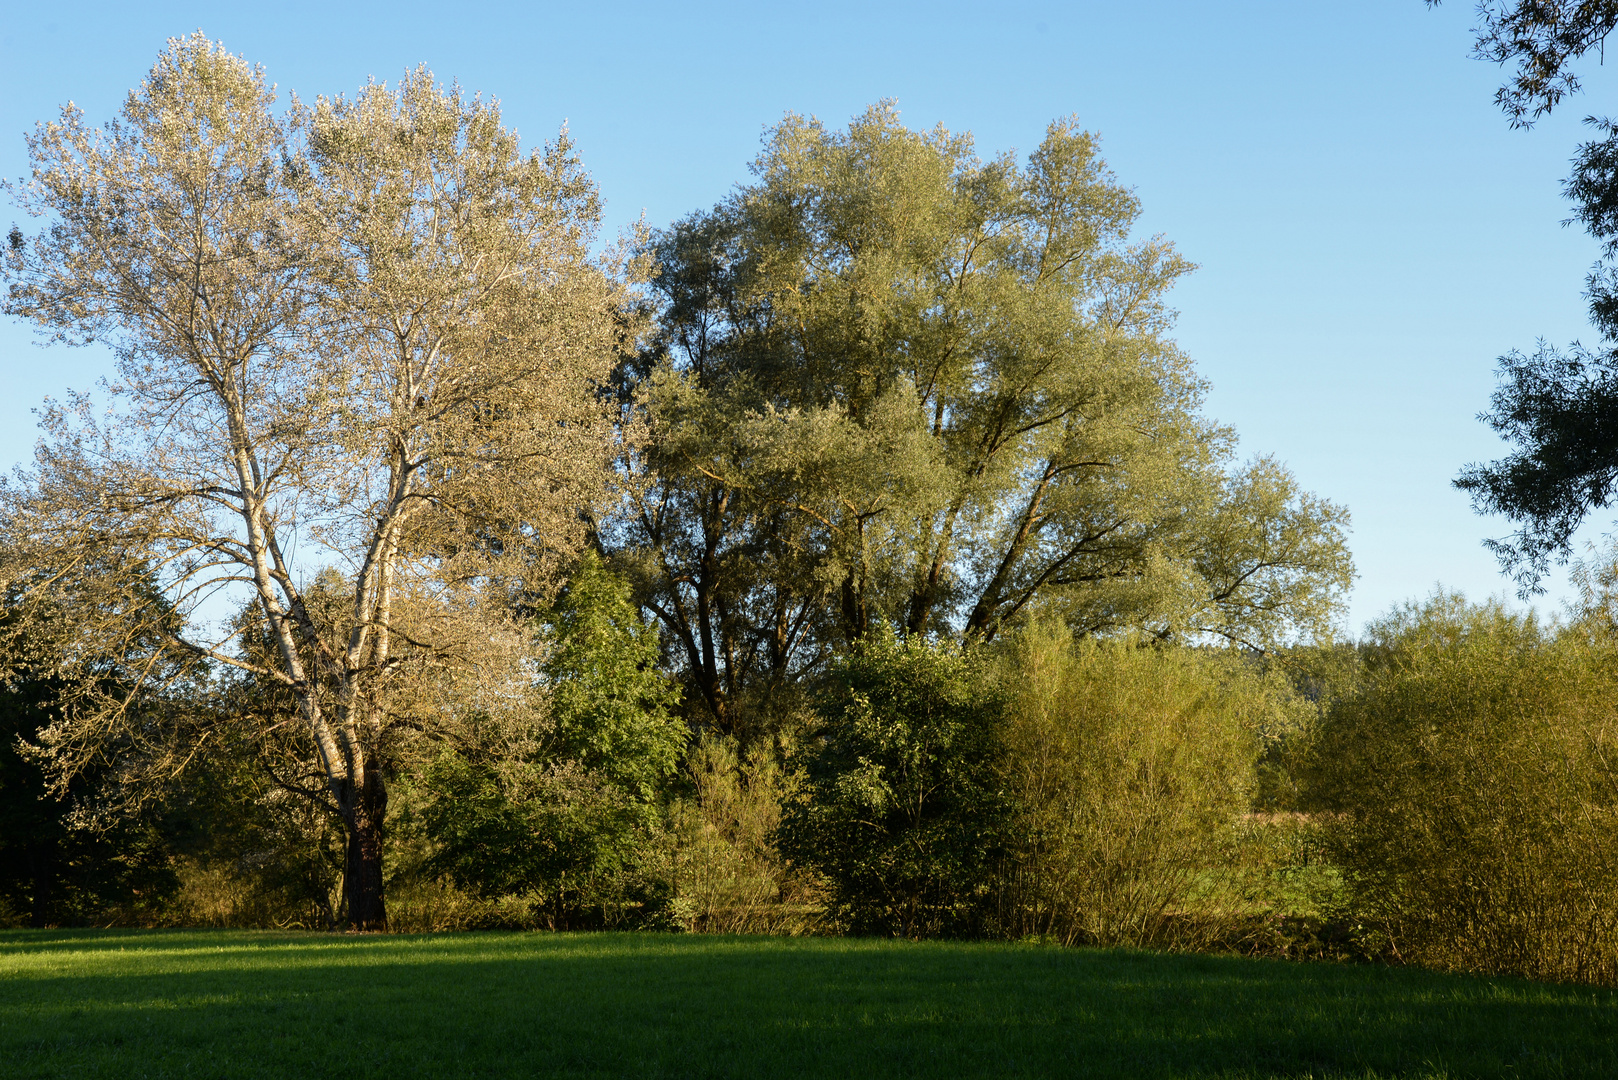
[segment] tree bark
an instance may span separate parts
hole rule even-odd
[[[44,928],[50,925],[50,917],[53,898],[53,879],[54,861],[49,854],[41,854],[38,846],[29,849],[29,860],[33,886],[30,909],[30,928]]]
[[[374,770],[367,770],[366,783],[357,790],[350,788],[351,798],[344,802],[343,813],[347,834],[347,849],[344,879],[344,895],[348,926],[356,930],[381,930],[386,928],[383,873],[384,823],[387,793],[380,776]]]

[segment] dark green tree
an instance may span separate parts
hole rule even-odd
[[[94,801],[103,768],[84,771],[65,786],[51,785],[39,761],[26,749],[56,717],[61,687],[48,679],[20,679],[0,688],[0,896],[15,916],[26,919],[30,926],[72,925],[155,910],[179,885],[170,866],[172,846],[159,815],[120,816],[95,828],[75,816]]]
[[[660,651],[656,626],[644,621],[626,583],[591,553],[584,557],[539,629],[547,647],[540,691],[547,704],[535,710],[543,719],[525,737],[496,746],[459,746],[441,755],[422,776],[427,798],[421,817],[435,850],[429,868],[482,895],[536,892],[547,897],[555,915],[568,919],[570,906],[625,890],[625,879],[633,876],[643,842],[659,822],[660,802],[680,760],[688,732],[671,711],[678,702],[678,690],[658,667]]]
[[[1484,541],[1499,559],[1503,570],[1513,574],[1525,596],[1542,590],[1541,580],[1554,561],[1565,561],[1571,553],[1571,536],[1591,511],[1610,505],[1618,472],[1618,356],[1576,345],[1565,351],[1544,345],[1532,357],[1513,351],[1498,362],[1501,381],[1492,398],[1493,409],[1481,418],[1515,446],[1511,455],[1491,463],[1468,465],[1454,484],[1469,493],[1478,512],[1500,514],[1520,524],[1514,536]]]
[[[1567,561],[1574,532],[1592,511],[1610,506],[1618,473],[1618,359],[1611,347],[1618,339],[1618,126],[1608,119],[1586,118],[1601,136],[1579,145],[1564,192],[1575,208],[1566,224],[1579,223],[1602,244],[1601,257],[1588,276],[1586,291],[1591,317],[1605,344],[1591,348],[1576,342],[1564,350],[1542,343],[1531,356],[1514,350],[1498,360],[1500,382],[1484,420],[1514,447],[1511,453],[1496,462],[1469,465],[1454,483],[1469,493],[1478,512],[1504,515],[1519,526],[1512,537],[1486,541],[1505,571],[1514,575],[1524,596],[1537,591],[1552,562]],[[1528,127],[1581,88],[1575,63],[1591,50],[1599,51],[1618,22],[1618,2],[1611,0],[1485,0],[1479,6],[1474,55],[1515,69],[1494,97],[1514,127]]]
[[[916,634],[900,639],[883,625],[837,662],[821,711],[823,720],[806,761],[808,784],[801,798],[787,805],[779,832],[784,855],[823,874],[830,884],[832,913],[853,932],[915,937],[981,932],[993,901],[993,874],[1000,856],[1009,808],[998,773],[1001,697],[987,667],[970,651]]]

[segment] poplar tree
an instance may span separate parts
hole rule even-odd
[[[14,226],[5,256],[8,313],[30,320],[56,341],[110,344],[119,368],[101,415],[84,396],[47,406],[36,463],[3,488],[5,671],[45,673],[72,686],[38,749],[59,785],[94,761],[116,757],[129,798],[164,782],[217,729],[163,729],[125,708],[132,687],[226,671],[257,681],[286,707],[245,718],[244,738],[279,784],[339,814],[348,835],[345,902],[351,925],[384,925],[382,862],[388,778],[405,746],[454,714],[447,694],[498,703],[520,697],[526,634],[513,612],[547,595],[583,538],[584,509],[603,498],[615,436],[598,394],[627,331],[620,284],[587,250],[598,226],[598,196],[566,137],[526,154],[492,102],[468,97],[419,68],[393,87],[372,83],[354,97],[293,103],[280,115],[263,73],[200,34],[171,43],[114,122],[95,130],[72,104],[28,138],[33,174],[10,193],[46,226],[30,237]],[[214,619],[219,603],[246,605],[239,619]],[[113,657],[121,678],[102,677]]]

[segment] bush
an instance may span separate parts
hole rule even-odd
[[[1069,943],[1164,945],[1218,934],[1222,917],[1240,913],[1235,902],[1238,828],[1251,806],[1262,741],[1298,724],[1297,705],[1287,688],[1235,652],[1144,646],[1129,642],[1074,641],[1065,628],[1035,624],[1012,639],[1004,656],[1004,682],[1011,688],[1001,743],[1000,774],[1015,812],[1010,822],[999,919],[1012,935],[1037,934]]]
[[[669,917],[683,929],[722,933],[804,933],[819,927],[822,897],[820,882],[812,871],[790,866],[777,847],[777,830],[784,805],[794,798],[798,779],[784,768],[771,748],[759,745],[743,758],[731,740],[709,735],[696,742],[688,762],[695,798],[677,800],[672,807],[671,847],[666,871],[672,895]]]
[[[1580,627],[1550,635],[1530,616],[1511,615],[1496,603],[1470,607],[1457,596],[1443,595],[1396,612],[1372,628],[1358,687],[1331,704],[1312,750],[1308,792],[1332,857],[1344,870],[1350,914],[1381,928],[1391,954],[1422,964],[1540,978],[1611,982],[1618,979],[1618,790],[1613,658],[1611,642]]]
[[[1274,882],[1252,883],[1274,871],[1279,845],[1256,842],[1252,807],[1264,745],[1302,727],[1307,706],[1279,679],[1236,651],[1075,640],[1064,627],[1034,623],[988,654],[940,642],[877,636],[842,661],[817,748],[808,756],[808,782],[783,819],[783,847],[790,856],[819,870],[829,882],[834,920],[850,930],[916,936],[945,934],[1036,935],[1068,943],[1189,945],[1233,939],[1232,925],[1265,914]]]
[[[550,650],[534,705],[532,730],[489,747],[447,748],[400,792],[411,809],[397,815],[404,831],[417,830],[430,853],[400,877],[399,885],[419,886],[438,877],[481,902],[526,896],[544,925],[581,927],[633,923],[668,901],[667,887],[652,867],[662,840],[664,788],[675,773],[686,738],[685,727],[669,713],[678,693],[657,667],[659,650],[656,629],[644,621],[630,598],[628,585],[587,554],[540,626]]]
[[[589,928],[634,922],[656,888],[640,867],[658,827],[656,808],[638,802],[575,763],[557,763],[547,767],[532,763],[481,763],[447,752],[419,777],[420,790],[407,793],[420,803],[419,822],[433,852],[398,882],[407,886],[441,878],[482,902],[517,896],[533,906],[539,924],[555,928]]]
[[[993,908],[992,877],[999,860],[1006,807],[998,777],[1000,699],[990,670],[979,657],[952,644],[876,631],[838,663],[821,709],[822,725],[806,758],[806,787],[785,809],[780,832],[782,850],[789,858],[824,875],[830,892],[829,914],[850,931],[911,937],[981,933]]]

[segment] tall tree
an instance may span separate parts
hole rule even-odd
[[[348,834],[347,919],[361,928],[385,922],[381,870],[387,777],[403,742],[435,723],[432,689],[450,680],[520,678],[522,641],[511,601],[545,595],[583,537],[584,509],[603,497],[614,434],[598,394],[627,333],[621,287],[587,252],[599,219],[596,193],[566,138],[526,155],[492,102],[470,99],[418,69],[399,83],[275,114],[263,73],[199,34],[172,42],[114,122],[97,132],[72,105],[29,137],[33,177],[11,193],[49,226],[30,238],[14,227],[6,254],[7,312],[31,320],[59,341],[106,341],[119,357],[112,411],[95,417],[86,397],[48,408],[36,466],[4,489],[3,528],[14,543],[3,570],[17,626],[58,631],[48,650],[0,650],[8,664],[80,681],[80,701],[41,735],[48,766],[63,781],[119,740],[150,743],[144,768],[127,770],[132,788],[177,765],[187,751],[139,730],[117,700],[93,692],[82,661],[108,653],[161,613],[161,652],[237,672],[277,689],[292,715],[263,715],[262,737],[284,755],[277,777],[340,815]],[[244,619],[203,621],[198,607],[219,594],[247,604]],[[152,574],[167,605],[143,606],[129,597]]]
[[[1092,137],[1071,121],[1055,122],[1029,159],[978,157],[968,136],[906,130],[891,104],[877,105],[839,132],[791,114],[768,137],[750,185],[657,238],[660,337],[629,378],[647,424],[647,474],[613,540],[622,564],[637,567],[646,601],[668,627],[675,652],[717,725],[737,731],[749,693],[770,692],[881,621],[918,633],[949,629],[988,639],[1039,597],[1064,609],[1074,629],[1091,634],[1134,625],[1166,635],[1213,634],[1258,645],[1323,620],[1350,577],[1342,509],[1302,494],[1283,468],[1267,460],[1231,469],[1231,433],[1199,415],[1203,385],[1171,339],[1167,290],[1192,267],[1162,238],[1130,239],[1138,201],[1108,173]]]

